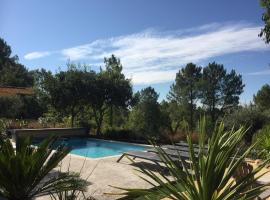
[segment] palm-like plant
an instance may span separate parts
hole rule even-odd
[[[60,190],[63,191],[67,191],[75,189],[81,190],[85,190],[87,183],[78,176],[78,174],[68,172],[66,173],[58,173],[53,175],[49,174],[70,151],[68,147],[60,145],[56,150],[52,150],[56,141],[56,137],[50,137],[45,140],[37,147],[32,146],[30,138],[19,139],[15,150],[9,140],[2,141],[0,149],[0,195],[10,200],[29,200],[35,197],[50,194]]]
[[[205,125],[205,120],[203,120],[200,126],[199,141],[199,152],[196,156],[192,142],[189,135],[187,139],[189,144],[189,158],[191,162],[187,165],[181,157],[181,152],[179,152],[179,160],[181,160],[182,165],[175,164],[162,148],[157,148],[160,157],[164,162],[170,174],[171,179],[161,173],[156,174],[145,168],[141,168],[139,171],[143,173],[142,178],[154,187],[151,189],[125,189],[124,195],[128,195],[126,199],[160,199],[163,197],[168,197],[175,200],[220,200],[253,199],[266,188],[266,186],[254,184],[258,178],[264,174],[258,175],[258,172],[266,165],[266,161],[256,168],[244,176],[238,178],[237,180],[233,179],[245,161],[245,158],[254,147],[254,145],[243,152],[239,153],[241,150],[241,142],[246,131],[243,127],[237,130],[225,131],[223,122],[219,125],[208,140],[208,147],[205,151],[206,144]]]

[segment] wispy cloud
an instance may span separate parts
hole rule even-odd
[[[31,60],[40,58],[48,56],[52,53],[48,51],[43,51],[45,52],[32,52],[25,55],[24,58],[27,60]]]
[[[72,61],[86,61],[90,63],[96,63],[102,61],[104,57],[107,57],[113,54],[120,58],[124,68],[124,73],[129,77],[131,77],[134,84],[146,84],[172,81],[175,77],[175,73],[180,67],[180,66],[189,62],[200,62],[216,56],[246,51],[258,51],[267,50],[267,47],[262,40],[258,37],[261,27],[242,23],[234,24],[222,24],[214,23],[202,26],[184,30],[168,31],[161,31],[150,29],[139,33],[99,40],[90,43],[61,50],[58,53],[65,59],[69,59]],[[34,52],[36,56],[38,52]]]
[[[270,75],[270,69],[266,70],[264,70],[255,72],[247,73],[246,75],[256,76],[263,75]]]

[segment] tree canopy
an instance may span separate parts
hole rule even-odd
[[[265,84],[257,93],[258,94],[254,95],[254,101],[256,105],[263,110],[265,110],[270,109],[270,86],[269,84]]]
[[[138,94],[139,100],[136,106],[134,107],[130,117],[131,128],[146,138],[149,137],[158,137],[159,135],[161,119],[161,113],[158,101],[159,94],[158,96],[157,92],[152,87],[148,87],[146,88],[141,90]]]
[[[97,135],[100,135],[104,116],[110,107],[121,108],[127,108],[131,102],[132,94],[132,88],[130,82],[122,73],[122,66],[119,59],[118,59],[113,56],[110,58],[105,58],[105,70],[101,70],[99,73],[91,70],[87,70],[84,66],[82,70],[81,67],[74,64],[69,65],[67,71],[61,71],[53,75],[52,73],[44,71],[39,72],[38,82],[40,85],[41,94],[47,98],[52,107],[54,107],[56,111],[61,112],[63,116],[68,115],[71,117],[71,126],[74,126],[74,119],[81,113],[90,110],[93,116],[95,122]]]
[[[33,79],[32,75],[22,64],[18,63],[18,58],[15,54],[15,56],[11,56],[12,52],[11,48],[1,37],[0,40],[0,85],[3,86],[11,86],[22,87],[33,86]]]
[[[186,109],[188,113],[189,117],[189,126],[192,130],[194,126],[194,111],[196,108],[196,102],[199,100],[201,92],[200,87],[200,80],[202,75],[201,72],[201,67],[197,67],[196,65],[192,63],[188,63],[185,67],[180,70],[176,75],[175,83],[172,85],[169,93],[168,98],[177,102],[178,104],[183,105]]]
[[[270,42],[270,0],[260,0],[260,2],[263,9],[264,7],[265,12],[262,15],[262,20],[265,24],[266,25],[262,28],[260,33],[259,36],[264,38],[265,42],[268,43]]]
[[[214,62],[209,64],[203,69],[202,80],[202,103],[206,106],[209,113],[211,117],[212,122],[217,121],[218,113],[227,107],[232,106],[238,105],[239,101],[239,95],[243,92],[244,84],[242,83],[242,79],[241,75],[237,75],[233,69],[229,74],[226,70],[222,64],[218,64]]]

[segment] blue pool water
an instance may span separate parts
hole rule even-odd
[[[146,148],[146,146],[127,143],[122,142],[110,141],[96,139],[88,138],[70,138],[68,139],[60,141],[71,147],[72,150],[71,153],[74,154],[81,156],[93,158],[99,158],[109,156],[121,155],[123,152],[130,151],[144,151]]]

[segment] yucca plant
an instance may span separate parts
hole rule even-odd
[[[181,157],[181,152],[179,152],[179,158],[181,165],[174,162],[168,154],[161,148],[157,147],[158,154],[165,164],[170,176],[166,176],[162,173],[157,174],[145,168],[141,167],[139,171],[142,175],[140,177],[152,185],[152,189],[122,189],[126,191],[122,194],[128,196],[123,199],[160,199],[164,197],[175,200],[220,200],[253,199],[259,195],[267,186],[254,184],[264,174],[258,175],[262,168],[266,165],[266,161],[256,168],[253,169],[243,176],[234,178],[239,170],[245,162],[245,158],[254,147],[254,145],[243,152],[240,144],[245,134],[246,130],[243,128],[236,130],[225,131],[223,122],[220,124],[211,135],[211,138],[206,139],[205,128],[205,122],[204,118],[200,124],[199,139],[199,152],[196,156],[190,135],[187,138],[189,149],[189,165]]]
[[[67,191],[75,189],[84,191],[87,183],[79,177],[78,174],[67,172],[69,173],[61,173],[49,174],[70,151],[68,147],[60,145],[54,150],[53,150],[56,140],[55,136],[47,138],[37,147],[32,146],[31,138],[24,138],[17,141],[16,149],[14,149],[10,140],[6,140],[2,141],[0,151],[0,196],[1,196],[9,200],[29,200],[35,197],[50,194],[56,191]]]

